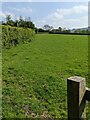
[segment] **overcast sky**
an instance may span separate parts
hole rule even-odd
[[[33,22],[34,22],[37,27],[41,27],[46,24],[53,26],[55,28],[61,27],[72,28],[87,27],[88,25],[88,2],[87,0],[83,0],[83,2],[52,2],[35,2],[35,0],[31,0],[34,2],[10,2],[10,0],[7,0],[9,2],[2,2],[2,10],[0,10],[0,20],[2,16],[2,18],[5,19],[6,14],[10,14],[14,20],[16,18],[18,19],[20,15],[24,17],[22,18],[30,17]],[[24,0],[26,1],[28,0]],[[47,0],[49,1],[51,0]],[[61,0],[57,0],[59,1]],[[81,0],[77,0],[79,1]]]

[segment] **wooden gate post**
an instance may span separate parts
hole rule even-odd
[[[86,90],[86,87],[85,78],[80,77],[76,76],[74,76],[67,79],[67,95],[68,109],[68,120],[72,120],[73,119],[78,120],[84,118],[86,118],[86,115],[84,109],[85,111],[86,98],[85,94]]]

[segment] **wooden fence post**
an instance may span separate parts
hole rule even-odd
[[[80,77],[76,76],[74,76],[67,79],[67,95],[68,109],[68,120],[72,120],[73,119],[78,120],[84,118],[86,118],[85,109],[86,100],[86,96],[85,91],[86,93],[86,87],[85,78]]]
[[[86,87],[86,100],[90,101],[90,89]]]

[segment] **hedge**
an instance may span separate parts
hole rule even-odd
[[[54,31],[49,31],[49,34],[61,34],[74,35],[90,35],[90,33],[76,33],[66,32]]]
[[[29,28],[14,27],[2,25],[2,46],[8,46],[6,47],[15,46],[20,43],[29,42],[31,41],[33,36],[34,36],[35,32],[35,31]]]

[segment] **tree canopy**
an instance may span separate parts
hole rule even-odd
[[[3,21],[2,24],[4,25],[8,25],[17,27],[21,27],[35,29],[36,31],[36,28],[34,24],[31,20],[29,16],[28,18],[24,20],[22,16],[19,17],[19,20],[12,20],[11,15],[6,15],[6,22]]]

